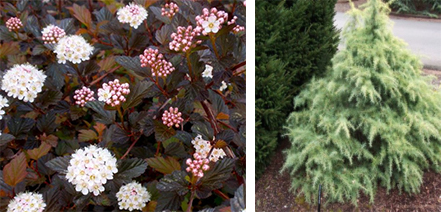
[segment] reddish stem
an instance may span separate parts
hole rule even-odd
[[[236,133],[238,133],[238,130],[235,128],[226,123],[219,120],[215,120],[224,126],[227,127],[232,130]]]
[[[95,80],[91,83],[88,85],[91,86],[97,83],[107,76],[108,74],[112,73],[121,67],[119,64],[118,66],[110,70]]]
[[[155,155],[156,156],[160,155],[159,154],[160,147],[161,143],[160,141],[157,141],[157,149]]]
[[[225,194],[221,191],[217,189],[212,191],[217,194],[225,200],[229,200],[230,198]]]
[[[214,136],[216,136],[219,132],[218,126],[217,125],[215,121],[216,120],[213,112],[210,108],[210,105],[209,105],[207,100],[203,100],[205,101],[201,101],[201,103],[208,118],[210,122],[211,127],[214,129]]]
[[[142,136],[141,134],[131,145],[125,153],[120,159],[124,159],[128,154],[140,138]],[[142,130],[141,133],[142,134]]]

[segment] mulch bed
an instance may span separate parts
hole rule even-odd
[[[404,192],[400,194],[397,189],[392,190],[387,194],[386,189],[381,187],[377,190],[374,202],[373,204],[369,203],[369,197],[362,195],[359,199],[357,208],[350,203],[337,203],[322,205],[322,211],[360,211],[409,212],[441,212],[441,175],[428,170],[424,175],[423,182],[419,194],[410,195]],[[255,208],[259,211],[317,211],[317,205],[310,205],[306,203],[303,196],[297,196],[290,190],[291,184],[291,178],[288,172],[279,173],[285,159],[283,150],[289,148],[290,144],[288,140],[284,138],[281,142],[264,173],[256,182]],[[441,79],[441,72],[433,70],[424,70],[424,74],[435,75],[437,79],[432,83],[436,86],[439,86]],[[323,204],[326,201],[322,199]]]

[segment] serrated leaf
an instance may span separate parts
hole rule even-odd
[[[224,158],[215,163],[214,167],[210,167],[210,168],[204,175],[200,180],[201,188],[201,190],[213,190],[221,188],[223,184],[231,175],[234,166],[235,160],[233,159],[228,158]]]
[[[98,137],[101,139],[105,129],[107,128],[106,125],[101,123],[97,122],[93,128],[95,129],[98,134]]]
[[[0,147],[7,144],[11,141],[15,139],[15,137],[14,136],[10,134],[2,133],[0,136]]]
[[[58,197],[59,199],[60,192],[59,188],[55,187],[53,187],[43,193],[44,201],[46,204],[45,210],[48,211],[60,211],[61,207],[58,202]]]
[[[135,86],[130,88],[130,92],[126,99],[127,99],[126,102],[124,102],[122,106],[124,110],[125,109],[137,106],[138,104],[142,102],[143,98],[146,98],[148,93],[150,90],[150,89],[154,83],[149,81],[139,81]]]
[[[96,117],[96,121],[99,122],[106,124],[112,124],[115,120],[115,116],[116,112],[114,111],[109,111],[104,109],[104,102],[96,101],[91,101],[93,102],[88,102],[86,103],[86,107],[91,109],[97,113]]]
[[[76,18],[88,28],[92,27],[91,26],[91,22],[92,22],[90,11],[84,6],[80,6],[76,4],[74,4],[73,7],[67,7],[67,8],[74,17]]]
[[[64,79],[64,75],[67,71],[67,66],[63,64],[53,63],[51,63],[46,70],[46,74],[50,79],[51,77],[52,81],[57,89],[59,89],[63,87],[65,83]]]
[[[196,82],[192,82],[186,86],[185,87],[185,95],[184,97],[186,101],[192,101],[196,100],[198,101],[202,101],[208,98],[208,93],[206,89],[205,88],[205,83],[201,81],[194,81]]]
[[[45,163],[46,166],[52,170],[63,174],[67,171],[67,167],[68,167],[71,156],[69,155],[68,155],[61,157],[57,157]]]
[[[16,5],[18,10],[21,11],[23,11],[26,7],[28,3],[29,0],[20,0],[16,3],[18,4]]]
[[[166,155],[175,156],[179,158],[183,158],[187,156],[187,152],[185,150],[184,146],[179,142],[173,142],[166,146],[164,152]]]
[[[193,125],[191,128],[192,132],[202,135],[203,135],[209,139],[210,140],[211,140],[214,133],[212,127],[211,129],[211,125],[207,122],[205,121],[203,122],[199,121],[195,121],[194,120]]]
[[[159,182],[156,187],[159,191],[165,192],[169,192],[174,191],[172,192],[177,192],[178,195],[182,196],[186,194],[189,191],[188,186],[189,182],[184,178],[188,175],[185,171],[174,171],[173,173],[165,175]]]
[[[44,142],[42,142],[40,146],[31,150],[27,150],[26,152],[29,156],[32,159],[37,160],[48,153],[51,150],[52,146]]]
[[[94,13],[96,18],[98,22],[106,21],[110,21],[113,17],[113,14],[106,8],[108,7],[102,7],[99,11],[95,11],[92,13]]]
[[[98,136],[96,132],[92,130],[88,130],[82,129],[83,130],[79,130],[78,140],[81,142],[89,141],[93,140],[97,140],[98,138]]]
[[[9,129],[10,133],[16,137],[21,134],[29,132],[32,128],[35,122],[33,119],[26,118],[12,117],[7,124],[7,125]]]
[[[160,211],[169,210],[174,211],[179,209],[184,198],[176,193],[177,192],[161,192],[159,197],[157,201],[157,205],[156,206],[155,211]]]
[[[143,67],[141,67],[141,63],[139,57],[133,57],[121,56],[117,56],[115,59],[115,61],[126,69],[133,71],[133,72],[139,76],[144,77],[150,76],[151,74],[151,73],[147,68]]]
[[[127,132],[119,127],[115,125],[113,125],[108,129],[111,130],[111,141],[115,143],[120,143],[122,144],[128,142],[130,138],[128,132]]]
[[[0,40],[4,40],[4,42],[9,42],[14,40],[15,38],[14,39],[14,34],[13,32],[9,32],[8,28],[7,27],[2,25],[1,27],[0,25]]]
[[[177,131],[177,133],[174,137],[178,138],[178,139],[184,143],[189,146],[191,145],[191,142],[193,139],[191,134],[185,131],[179,131],[181,130]]]
[[[41,108],[46,108],[52,105],[58,104],[58,103],[61,99],[63,95],[60,91],[56,90],[49,90],[44,92],[38,97],[36,102],[42,103],[41,104]]]
[[[116,34],[111,34],[110,36],[111,42],[115,47],[121,50],[125,50],[127,46],[127,42],[123,36]]]
[[[52,147],[56,147],[58,143],[58,137],[57,137],[54,135],[45,136],[47,135],[44,133],[38,138],[43,142],[45,142],[52,146]]]
[[[147,163],[143,159],[135,158],[131,158],[129,159],[125,159],[118,161],[118,173],[116,174],[117,178],[130,179],[135,178],[139,176],[144,173],[147,167]]]
[[[26,160],[24,153],[21,153],[13,159],[4,167],[3,172],[3,178],[5,183],[13,187],[19,183],[24,180],[28,173],[27,173],[26,169],[27,165]]]
[[[0,58],[3,58],[9,55],[11,55],[16,54],[20,52],[19,46],[17,42],[6,42],[2,44],[0,44]]]
[[[31,33],[36,37],[40,37],[41,35],[41,30],[40,30],[38,22],[36,17],[32,15],[30,16],[28,16],[26,23],[23,25],[25,25],[24,30],[29,33]]]
[[[159,141],[164,141],[176,135],[176,131],[172,128],[165,125],[163,123],[156,120],[154,120],[155,136],[156,140]]]
[[[210,101],[212,104],[215,114],[216,115],[223,113],[227,115],[227,117],[230,117],[226,114],[230,113],[229,112],[228,108],[221,96],[217,93],[211,90],[209,90],[209,97]],[[225,119],[229,119],[227,118],[222,118]]]
[[[169,42],[169,38],[172,32],[172,29],[170,25],[164,25],[162,28],[156,31],[155,36],[156,40],[160,43],[164,45]]]
[[[147,158],[146,160],[149,166],[155,169],[155,170],[164,174],[170,174],[174,171],[182,170],[181,169],[180,163],[177,160],[172,157],[168,157],[164,158],[159,156],[154,157],[156,158]]]
[[[49,134],[53,132],[57,128],[58,124],[55,123],[56,117],[54,112],[52,111],[48,113],[47,113],[37,120],[37,124],[36,125],[40,132],[46,133]]]
[[[149,42],[148,38],[147,40],[144,34],[138,33],[133,33],[129,41],[129,46],[133,49],[137,49],[144,50]]]
[[[67,19],[62,19],[60,22],[59,27],[65,30],[66,34],[73,34],[75,32],[74,19],[72,18],[65,18]]]

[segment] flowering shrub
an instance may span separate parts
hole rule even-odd
[[[148,1],[144,0],[126,1],[105,0],[95,1],[18,1],[0,2],[0,186],[0,211],[116,211],[120,210],[145,211],[176,210],[180,211],[223,210],[242,211],[245,207],[245,81],[245,4],[237,1]]]

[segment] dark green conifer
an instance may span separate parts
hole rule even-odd
[[[335,0],[318,0],[314,1],[306,0],[280,1],[266,0],[256,0],[256,7],[256,166],[257,176],[263,171],[265,166],[276,147],[279,136],[286,118],[293,109],[293,99],[298,93],[302,86],[315,75],[322,75],[336,51],[338,42],[338,35],[333,23]]]

